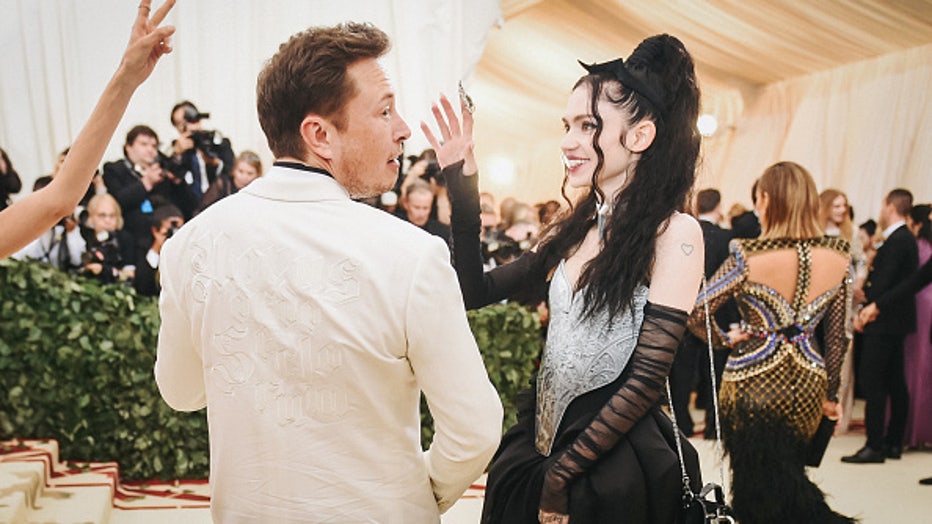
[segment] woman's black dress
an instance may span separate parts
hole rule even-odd
[[[573,293],[559,264],[549,269],[530,252],[513,262],[484,274],[479,243],[479,204],[476,177],[463,177],[461,162],[444,169],[453,209],[452,223],[454,260],[467,308],[475,308],[523,293],[541,299],[551,296],[551,322],[543,369],[518,401],[518,421],[504,436],[488,474],[482,523],[537,523],[545,475],[573,446],[606,406],[626,387],[650,388],[653,400],[630,414],[638,420],[570,483],[568,510],[571,523],[675,523],[682,507],[683,481],[671,422],[657,400],[663,387],[662,379],[649,381],[640,376],[636,362],[645,337],[641,329],[642,319],[653,312],[663,315],[665,307],[646,303],[646,287],[635,298],[635,309],[609,321],[607,315],[581,325],[578,315],[582,293]],[[573,345],[585,338],[608,340],[611,347],[586,363],[586,371],[576,374],[584,384],[567,388],[557,382],[563,374],[550,374],[547,365],[548,352],[559,353],[565,345]],[[701,484],[697,452],[680,433],[692,490],[697,491]],[[563,401],[562,407],[553,408],[553,389]],[[575,367],[576,361],[564,355],[564,367]],[[615,360],[612,365],[601,365],[606,357]],[[541,452],[543,432],[544,449],[549,445],[549,455]],[[538,431],[549,423],[557,429]],[[561,325],[561,313],[570,316]]]

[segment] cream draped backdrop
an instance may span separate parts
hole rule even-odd
[[[205,125],[230,137],[236,150],[253,149],[271,160],[255,114],[255,78],[262,64],[290,35],[307,27],[352,19],[372,21],[391,35],[395,46],[386,61],[399,93],[400,110],[413,131],[407,152],[414,155],[427,146],[417,126],[421,119],[432,120],[427,109],[440,91],[453,95],[456,82],[463,78],[477,105],[476,150],[482,174],[481,186],[500,198],[511,195],[531,203],[560,198],[562,117],[571,85],[583,72],[575,60],[602,61],[628,54],[642,37],[666,30],[681,37],[694,56],[703,93],[702,109],[719,117],[719,132],[704,141],[698,186],[721,188],[726,206],[736,201],[750,207],[750,185],[766,166],[780,160],[795,160],[811,170],[820,188],[835,187],[848,193],[860,221],[877,216],[882,195],[894,187],[910,188],[918,201],[932,201],[932,77],[932,43],[910,48],[928,32],[923,12],[871,0],[868,18],[845,7],[819,4],[676,2],[569,0],[502,0],[501,12],[498,0],[180,0],[168,21],[178,26],[174,54],[166,58],[134,98],[103,160],[119,159],[126,132],[135,124],[146,123],[158,132],[165,149],[176,135],[168,120],[171,106],[187,98],[212,115]],[[0,146],[8,150],[28,192],[34,178],[50,173],[56,154],[73,140],[119,60],[137,4],[134,0],[0,0],[0,47],[4,63],[0,79]],[[503,10],[506,24],[493,29]],[[841,60],[850,64],[826,68]]]
[[[800,163],[811,172],[820,191],[831,186],[846,193],[855,210],[855,221],[859,223],[878,216],[882,197],[893,188],[902,187],[911,190],[917,203],[932,202],[932,95],[929,88],[932,83],[932,45],[926,45],[799,78],[772,84],[745,93],[743,114],[736,122],[705,141],[700,185],[721,188],[724,203],[741,202],[750,207],[750,191],[754,180],[768,166],[782,159]]]
[[[263,65],[291,35],[313,25],[330,25],[347,20],[372,22],[390,35],[394,47],[384,61],[397,90],[399,110],[413,131],[406,154],[417,154],[427,146],[417,123],[430,117],[429,107],[441,91],[455,98],[457,81],[463,80],[466,87],[482,53],[488,30],[500,17],[499,0],[273,0],[179,0],[166,22],[178,27],[172,43],[176,51],[162,60],[149,80],[137,91],[104,156],[104,162],[121,158],[126,132],[137,124],[147,124],[158,132],[163,151],[177,135],[169,120],[173,104],[187,98],[212,117],[204,124],[230,138],[236,152],[249,148],[260,153],[267,168],[272,158],[256,117],[255,88],[257,74]],[[0,0],[0,47],[3,66],[0,75],[0,147],[6,150],[24,183],[23,195],[30,191],[35,178],[51,173],[56,157],[77,135],[121,58],[138,5],[135,0]]]
[[[751,208],[750,186],[766,167],[782,159],[798,162],[811,172],[820,191],[830,186],[845,191],[854,207],[858,223],[878,216],[881,198],[894,187],[910,188],[918,203],[932,201],[932,73],[932,45],[926,45],[792,79],[738,89],[711,82],[699,72],[703,111],[717,115],[720,127],[713,137],[704,138],[696,188],[715,187],[721,190],[726,212],[733,202]],[[570,89],[583,70],[575,65],[575,56],[561,56],[559,73],[565,90],[525,96],[501,83],[527,81],[494,66],[495,61],[484,58],[476,75],[477,123],[476,140],[483,187],[500,197],[512,195],[532,203],[553,199],[563,202],[559,192],[563,175],[559,146],[563,131],[560,121]],[[506,157],[512,160],[506,167],[513,177],[511,182],[493,176]],[[498,31],[492,31],[488,53],[496,51]],[[608,60],[610,53],[593,54],[577,58]]]

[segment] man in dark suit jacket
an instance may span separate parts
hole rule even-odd
[[[756,238],[760,236],[760,217],[757,216],[757,179],[751,187],[751,199],[752,209],[741,214],[731,219],[731,233],[734,238]]]
[[[693,434],[693,422],[689,413],[689,396],[695,384],[697,392],[697,407],[702,406],[705,410],[705,438],[715,438],[715,421],[712,396],[710,365],[706,337],[697,337],[687,331],[682,341],[676,355],[670,377],[672,399],[679,427],[688,435]],[[732,237],[731,232],[717,225],[722,219],[720,191],[714,189],[705,189],[698,193],[696,199],[696,210],[703,235],[705,259],[704,275],[709,279],[727,258],[729,254],[729,243]],[[714,314],[715,321],[724,326],[737,322],[740,318],[734,301],[730,300]],[[720,382],[728,354],[727,348],[714,348],[714,361],[717,387]]]
[[[850,463],[881,463],[887,458],[900,458],[909,403],[909,397],[904,374],[904,338],[916,328],[915,300],[903,300],[884,309],[876,320],[863,328],[863,347],[859,372],[865,396],[865,423],[867,434],[867,444],[854,455],[843,457],[842,461]],[[884,239],[875,256],[864,289],[868,302],[875,302],[912,275],[918,267],[918,249],[915,238],[905,225],[905,218],[912,205],[912,194],[904,189],[894,189],[883,200],[880,219]],[[885,431],[886,406],[888,398],[890,403],[890,419]]]
[[[210,187],[218,177],[230,177],[236,158],[229,140],[216,131],[204,130],[203,120],[209,118],[209,113],[201,113],[191,101],[184,100],[174,106],[171,113],[171,121],[180,137],[172,142],[173,154],[168,163],[168,167],[175,177],[182,180],[194,197],[197,208]],[[181,208],[188,220],[192,216],[186,209]]]
[[[153,211],[160,203],[171,203],[184,210],[193,211],[196,203],[187,186],[171,176],[160,164],[158,156],[158,136],[149,126],[139,125],[132,128],[127,135],[124,147],[124,158],[104,165],[103,179],[109,193],[113,195],[120,205],[124,220],[124,229],[134,238],[137,252],[146,253],[153,240],[150,225],[150,218]]]
[[[761,233],[761,225],[755,208],[732,219],[732,234],[734,238],[747,238],[751,239],[759,237]],[[758,181],[755,180],[751,190],[752,203],[756,208]]]

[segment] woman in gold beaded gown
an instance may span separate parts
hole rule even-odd
[[[732,347],[723,377],[720,398],[723,421],[723,439],[732,470],[732,506],[741,524],[784,522],[836,523],[854,521],[830,510],[820,489],[807,478],[805,470],[806,449],[824,414],[833,419],[841,415],[837,400],[840,369],[848,343],[847,322],[849,243],[841,238],[824,236],[818,221],[819,196],[812,178],[804,168],[792,162],[780,162],[766,169],[758,183],[756,208],[764,231],[758,239],[732,240],[730,256],[708,283],[709,310],[713,311],[730,297],[736,298],[742,317],[740,328],[725,332],[713,322],[712,336]],[[692,330],[705,338],[704,294],[700,296],[689,323]],[[813,331],[823,322],[824,344],[820,348]]]

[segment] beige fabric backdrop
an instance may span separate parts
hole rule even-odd
[[[236,152],[249,148],[258,152],[266,164],[272,159],[255,115],[255,81],[262,64],[293,34],[314,25],[328,25],[347,20],[370,21],[388,33],[394,46],[384,61],[397,89],[399,109],[413,130],[409,151],[418,152],[427,145],[418,128],[418,120],[429,117],[429,107],[441,91],[454,94],[458,79],[468,82],[482,53],[488,31],[500,17],[499,0],[179,0],[166,22],[177,26],[173,53],[161,61],[151,78],[137,91],[104,157],[104,162],[120,158],[126,132],[136,124],[147,124],[156,130],[165,149],[176,136],[169,119],[170,108],[181,99],[191,99],[201,110],[212,113],[205,126],[229,136]],[[138,5],[137,0],[0,0],[0,53],[4,62],[0,81],[0,146],[7,151],[24,181],[24,193],[29,193],[34,179],[50,173],[58,153],[73,141],[122,55]]]
[[[571,86],[583,72],[575,60],[602,61],[628,55],[642,38],[665,31],[680,38],[693,55],[703,94],[702,110],[719,118],[720,131],[705,143],[700,185],[721,185],[727,205],[736,200],[750,206],[749,186],[766,165],[781,159],[797,160],[813,171],[821,187],[828,183],[850,193],[860,220],[877,213],[881,194],[897,185],[911,188],[919,200],[932,200],[929,167],[929,66],[932,55],[932,3],[928,0],[789,1],[751,0],[501,0],[505,25],[492,31],[474,81],[474,96],[478,105],[476,140],[484,189],[534,202],[558,197],[563,172],[559,161],[560,121]]]
[[[179,2],[169,20],[179,27],[174,52],[137,93],[104,159],[119,158],[125,132],[138,122],[154,126],[166,146],[175,135],[166,115],[174,102],[188,97],[213,116],[208,124],[231,137],[236,150],[252,148],[270,160],[254,114],[254,79],[260,66],[289,35],[308,26],[349,19],[370,20],[388,31],[396,44],[387,60],[400,94],[401,109],[414,133],[407,151],[415,154],[426,145],[417,126],[439,91],[451,92],[461,78],[478,104],[476,142],[484,189],[534,202],[559,197],[562,169],[559,157],[560,121],[570,87],[582,73],[575,60],[602,61],[628,54],[643,37],[665,31],[680,37],[694,56],[703,92],[702,109],[720,119],[719,133],[705,142],[700,185],[720,185],[726,201],[750,204],[748,191],[754,177],[768,164],[781,159],[797,160],[811,170],[821,186],[830,185],[849,192],[861,220],[876,213],[882,193],[896,185],[911,188],[919,200],[932,200],[929,80],[932,57],[932,0],[834,2],[772,2],[768,0],[676,0],[501,0],[401,0],[331,2],[324,0],[201,0]],[[127,0],[0,0],[0,41],[5,67],[0,79],[0,145],[9,151],[26,184],[50,171],[56,153],[71,142],[119,58],[137,2]],[[501,15],[505,20],[490,30]]]
[[[768,165],[781,160],[797,161],[812,173],[820,190],[831,186],[847,193],[855,209],[857,223],[877,215],[882,195],[896,187],[909,188],[919,202],[932,202],[932,98],[929,87],[932,83],[932,44],[797,79],[769,85],[751,93],[743,115],[732,128],[724,129],[706,141],[700,185],[721,187],[724,202],[750,202],[750,188],[754,180]]]

